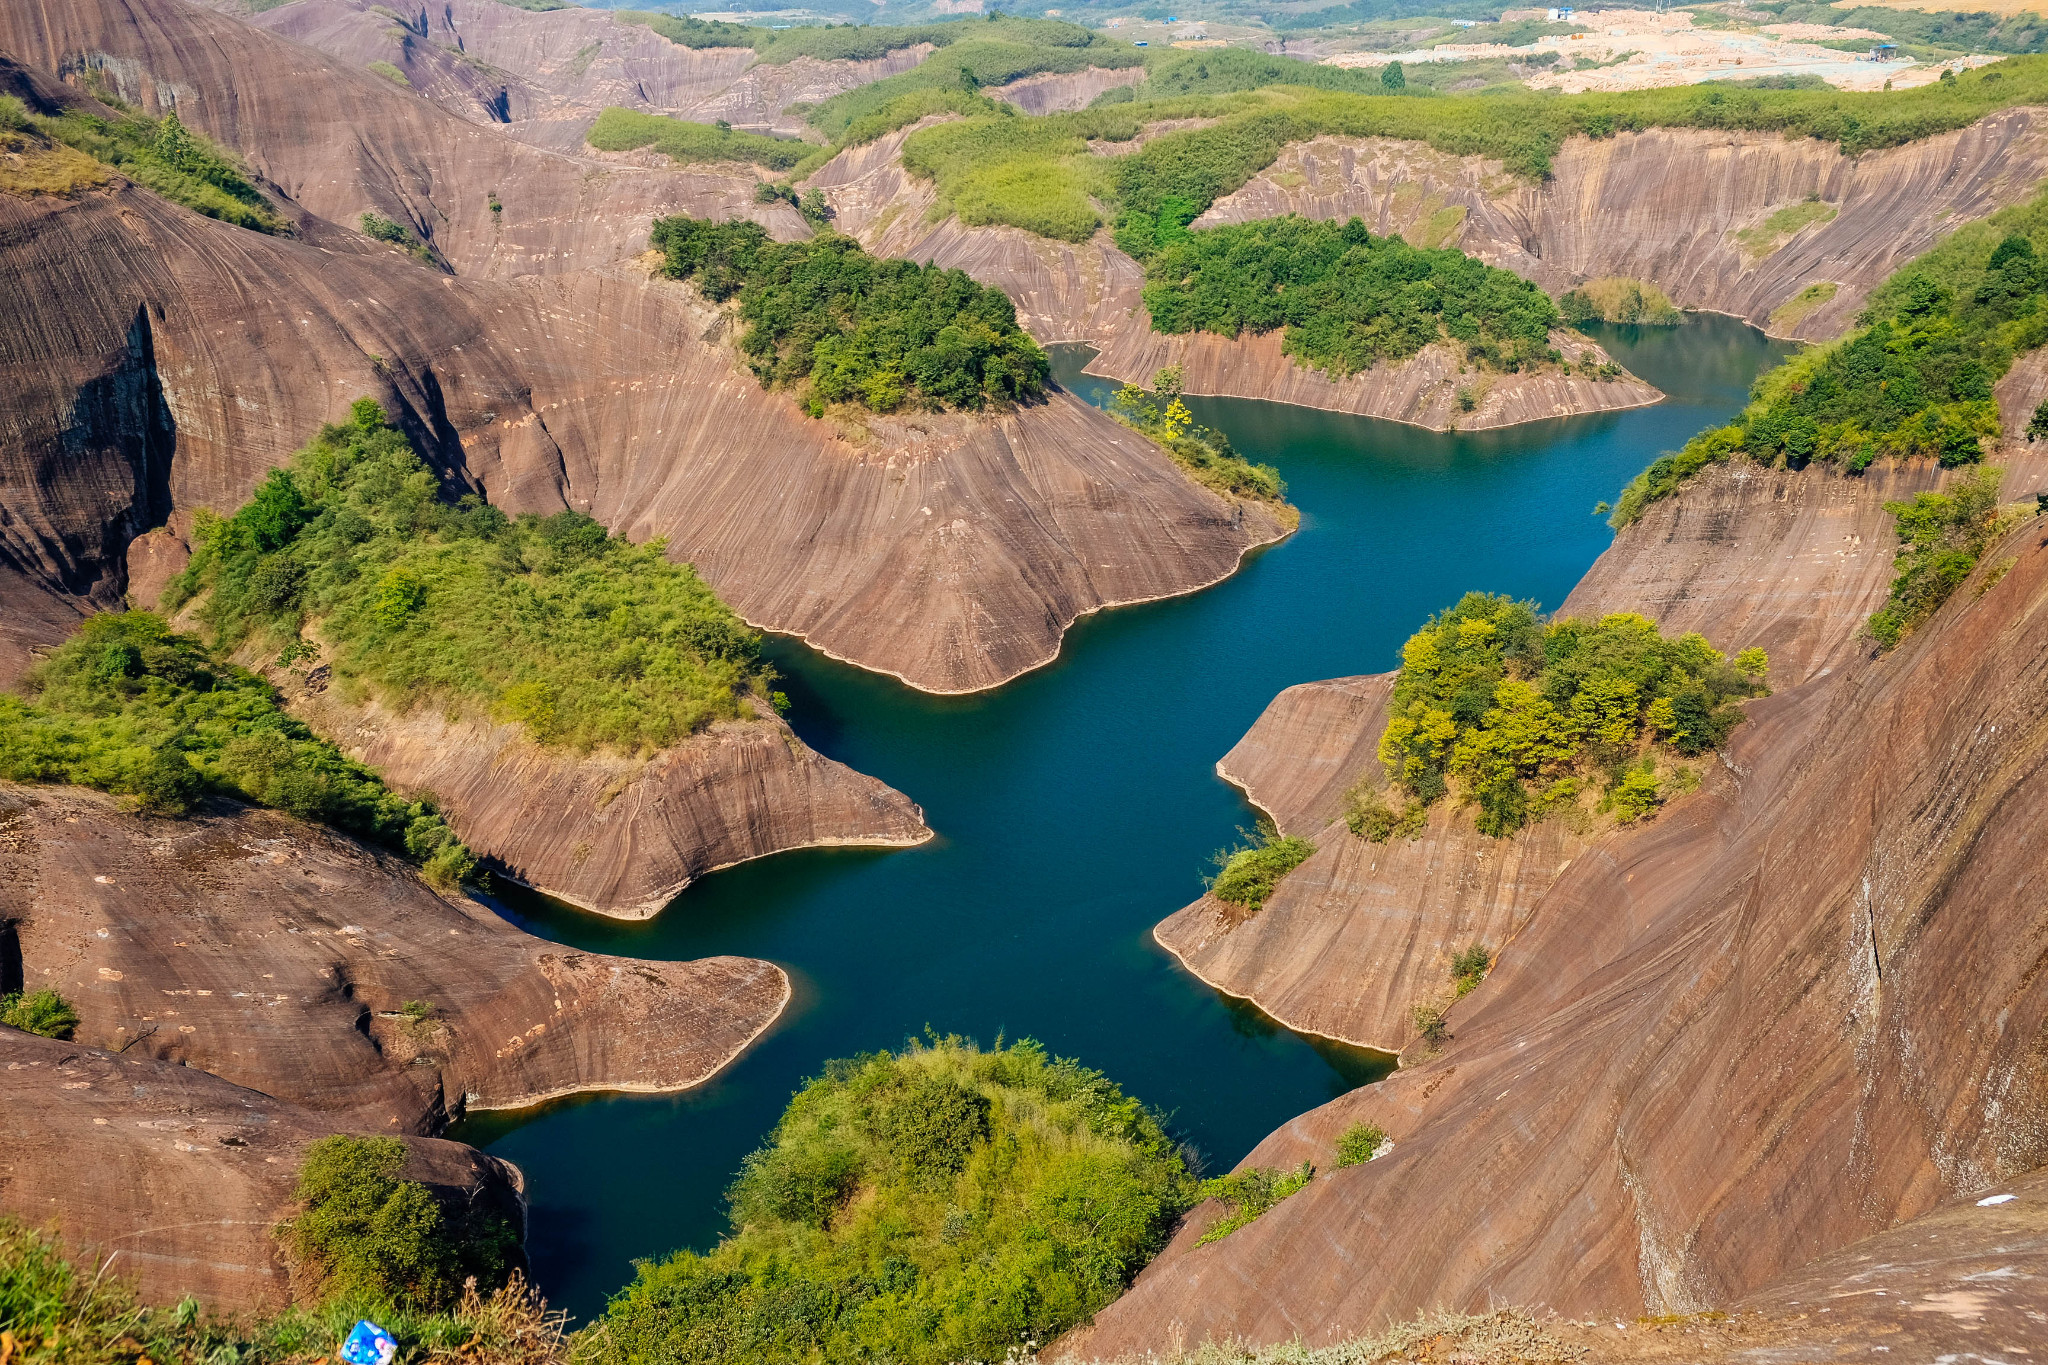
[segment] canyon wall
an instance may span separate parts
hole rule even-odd
[[[2048,1073],[2041,1061],[2048,1002],[2038,974],[2048,941],[2035,845],[2048,787],[2048,541],[2031,521],[1992,551],[1979,578],[1890,656],[1858,659],[1753,706],[1700,791],[1573,862],[1457,1017],[1443,1053],[1292,1121],[1246,1160],[1282,1168],[1309,1158],[1325,1169],[1308,1187],[1217,1244],[1194,1246],[1211,1213],[1197,1214],[1124,1297],[1066,1347],[1073,1356],[1108,1356],[1180,1336],[1330,1342],[1431,1307],[1469,1309],[1503,1301],[1573,1315],[1689,1312],[1734,1301],[1819,1256],[2048,1161]],[[1336,1136],[1360,1119],[1384,1125],[1392,1151],[1366,1165],[1328,1169]]]
[[[1360,216],[1377,233],[1401,232],[1412,243],[1452,245],[1558,293],[1590,278],[1621,276],[1656,283],[1681,307],[1729,313],[1782,336],[1819,340],[1848,329],[1869,290],[1952,228],[2027,197],[2048,173],[2048,129],[2035,109],[2017,108],[1996,113],[1967,128],[1851,158],[1829,142],[1770,134],[1667,129],[1566,140],[1540,185],[1509,174],[1497,160],[1450,156],[1420,144],[1383,139],[1324,138],[1288,147],[1272,166],[1207,210],[1196,227],[1298,213],[1323,220]],[[1834,284],[1830,299],[1773,323],[1773,314],[1811,284]]]
[[[780,967],[739,957],[656,963],[574,951],[528,935],[466,897],[433,893],[403,861],[280,813],[219,801],[183,820],[154,820],[127,814],[121,799],[75,788],[0,785],[0,923],[8,924],[25,989],[55,988],[80,1014],[76,1043],[190,1067],[326,1116],[333,1126],[429,1134],[470,1108],[517,1108],[576,1091],[677,1091],[703,1082],[732,1060],[782,1013],[791,989]]]
[[[134,1283],[145,1303],[170,1305],[191,1294],[213,1310],[277,1310],[291,1302],[291,1276],[273,1225],[290,1211],[297,1175],[311,1144],[334,1130],[326,1118],[186,1066],[154,1057],[31,1036],[0,1026],[0,1113],[36,1116],[33,1124],[11,1125],[0,1151],[0,1212],[39,1227],[54,1225],[71,1255]],[[402,1178],[424,1184],[443,1203],[496,1206],[523,1226],[523,1184],[517,1168],[458,1143],[406,1135]]]

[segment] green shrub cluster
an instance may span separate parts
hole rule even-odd
[[[0,997],[0,1023],[35,1035],[55,1039],[69,1039],[80,1020],[76,1010],[54,989],[45,988],[29,992],[16,992]]]
[[[949,1037],[903,1051],[833,1062],[794,1097],[770,1140],[748,1158],[730,1193],[734,1231],[713,1252],[640,1263],[636,1279],[616,1296],[590,1339],[603,1362],[894,1362],[923,1365],[1026,1353],[1105,1306],[1162,1245],[1191,1199],[1193,1183],[1181,1153],[1155,1116],[1101,1075],[1025,1042],[988,1051]]]
[[[1558,362],[1547,336],[1559,322],[1557,307],[1536,285],[1452,249],[1426,250],[1410,246],[1398,236],[1376,238],[1359,217],[1340,224],[1294,216],[1189,232],[1171,211],[1154,220],[1143,297],[1155,330],[1169,334],[1203,330],[1227,336],[1285,328],[1285,351],[1300,363],[1342,377],[1385,362],[1399,363],[1440,339],[1453,341],[1479,366],[1511,372]]]
[[[1304,1162],[1299,1168],[1284,1172],[1267,1168],[1251,1167],[1202,1182],[1197,1191],[1198,1198],[1220,1200],[1226,1207],[1226,1212],[1197,1239],[1196,1246],[1206,1245],[1223,1239],[1312,1182],[1315,1173],[1312,1163]]]
[[[815,149],[802,142],[612,107],[603,111],[585,136],[589,145],[600,150],[620,152],[650,147],[681,163],[742,162],[780,171],[793,168]]]
[[[738,346],[764,387],[798,389],[809,412],[818,417],[832,403],[853,403],[883,414],[904,408],[932,410],[1005,406],[1040,395],[1050,368],[1044,354],[1016,324],[1014,306],[1001,291],[978,284],[963,272],[870,256],[854,240],[831,232],[801,243],[775,244],[757,224],[673,217],[656,221],[652,242],[666,254],[666,271],[672,278],[691,279],[715,302],[735,297],[745,327]]]
[[[1553,806],[1575,802],[1589,772],[1606,774],[1608,808],[1625,821],[1646,813],[1660,795],[1651,748],[1660,743],[1690,757],[1718,747],[1744,716],[1736,700],[1760,693],[1769,662],[1761,650],[1746,650],[1731,663],[1695,633],[1666,640],[1648,618],[1620,612],[1589,623],[1568,618],[1544,624],[1530,605],[1492,594],[1469,593],[1454,607],[1437,615],[1406,642],[1378,752],[1389,779],[1425,806],[1445,796],[1455,779],[1483,834],[1503,838]]]
[[[446,888],[469,874],[474,862],[429,799],[408,802],[283,711],[270,684],[244,669],[219,661],[195,638],[173,633],[158,616],[133,612],[88,617],[76,635],[25,677],[32,700],[0,693],[0,777],[18,781],[71,783],[131,796],[149,813],[177,816],[210,792],[291,812],[400,851],[421,864],[429,880]]]
[[[424,1185],[399,1178],[406,1160],[406,1145],[397,1138],[333,1135],[311,1144],[296,1184],[297,1212],[279,1227],[299,1269],[317,1281],[323,1301],[388,1303],[412,1312],[443,1312],[458,1303],[465,1279],[474,1276],[481,1286],[502,1285],[521,1260],[520,1230],[504,1211],[479,1202],[447,1207]]]
[[[1869,297],[1859,328],[1835,343],[1811,348],[1757,381],[1749,406],[1731,424],[1704,432],[1651,464],[1618,497],[1612,523],[1623,527],[1707,465],[1737,458],[1797,468],[1815,460],[1858,473],[1880,457],[1931,456],[1947,467],[1980,460],[1983,439],[1997,437],[2001,423],[1992,388],[2017,355],[2048,342],[2048,193],[1961,229],[1893,275]]]
[[[1493,965],[1493,954],[1482,944],[1474,943],[1454,954],[1451,963],[1451,973],[1456,997],[1461,999],[1472,991],[1485,977]]]
[[[1271,821],[1262,817],[1241,847],[1220,851],[1212,857],[1218,871],[1204,880],[1205,889],[1219,900],[1238,907],[1248,915],[1259,912],[1282,878],[1314,853],[1314,845],[1306,839],[1281,835]]]
[[[1349,1126],[1339,1137],[1336,1144],[1336,1167],[1340,1169],[1370,1161],[1388,1141],[1388,1134],[1380,1125],[1360,1122]]]
[[[157,120],[129,111],[105,118],[79,110],[69,110],[53,118],[23,111],[14,119],[29,129],[90,155],[140,185],[211,218],[268,234],[287,234],[291,227],[227,153],[204,137],[185,128],[174,111]]]
[[[1087,241],[1102,221],[1096,202],[1114,198],[1114,163],[1089,151],[1091,140],[1130,141],[1144,126],[1127,105],[1037,118],[1021,116],[1005,105],[1000,113],[940,124],[911,135],[904,143],[903,164],[911,174],[933,180],[938,194],[937,212],[954,212],[968,225],[1009,224],[1046,237],[1076,242]]]
[[[365,689],[400,714],[429,701],[520,724],[536,742],[647,753],[679,742],[714,721],[749,718],[748,694],[766,695],[768,674],[758,659],[758,639],[687,566],[670,563],[659,540],[635,546],[578,512],[512,519],[470,495],[451,506],[438,481],[374,402],[364,398],[347,424],[325,427],[286,469],[275,470],[233,518],[199,518],[191,565],[166,593],[172,604],[206,591],[199,615],[228,648],[283,645],[284,665],[319,654],[306,630],[325,645],[334,679],[346,693]]]
[[[359,218],[359,229],[372,239],[402,248],[423,264],[436,266],[440,264],[431,245],[414,236],[410,228],[398,221],[371,211],[365,211]],[[500,212],[502,208],[494,207],[493,212]]]
[[[357,1319],[370,1317],[398,1337],[401,1361],[461,1360],[481,1365],[541,1365],[567,1356],[560,1323],[518,1278],[493,1295],[467,1294],[452,1312],[428,1314],[366,1300],[338,1300],[314,1309],[293,1308],[274,1315],[211,1316],[191,1297],[171,1306],[144,1306],[118,1271],[121,1263],[76,1265],[65,1255],[54,1234],[0,1218],[0,1330],[11,1345],[10,1365],[187,1365],[310,1365],[332,1358]]]
[[[1981,467],[1964,473],[1945,493],[1921,493],[1909,502],[1887,502],[1884,509],[1894,516],[1900,545],[1886,605],[1871,617],[1867,630],[1886,651],[1927,620],[1968,577],[2001,527],[1999,496],[2002,471],[1994,467]]]
[[[1182,379],[1180,367],[1167,367],[1154,375],[1155,394],[1129,384],[1118,389],[1107,410],[1116,420],[1160,444],[1195,480],[1223,495],[1284,505],[1286,486],[1273,466],[1251,464],[1236,452],[1223,432],[1196,424],[1180,396]]]

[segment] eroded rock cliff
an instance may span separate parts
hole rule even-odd
[[[1197,219],[1196,226],[1255,220],[1292,212],[1323,219],[1359,216],[1378,233],[1401,232],[1411,243],[1452,245],[1559,293],[1590,278],[1622,276],[1656,283],[1681,307],[1730,313],[1783,336],[1825,340],[1849,327],[1869,290],[1953,227],[2019,201],[2048,173],[2048,133],[2037,110],[2012,108],[1964,129],[1851,159],[1830,143],[1776,135],[1663,129],[1564,142],[1548,180],[1536,185],[1507,174],[1500,163],[1387,139],[1321,139],[1288,147],[1275,164]],[[1810,285],[1834,285],[1830,298],[1772,318]]]
[[[596,913],[624,919],[648,919],[699,876],[743,861],[790,849],[829,846],[908,847],[932,838],[919,808],[903,794],[808,748],[770,708],[755,702],[752,720],[720,722],[685,743],[645,757],[576,752],[535,745],[518,726],[447,717],[432,708],[397,716],[374,704],[347,706],[329,690],[309,694],[298,678],[284,683],[293,712],[401,790],[433,792],[465,844],[492,862],[494,872]]]
[[[1158,1343],[1175,1320],[1187,1337],[1334,1340],[1428,1307],[1516,1303],[1563,1312],[1680,1312],[1730,1303],[1818,1256],[2048,1160],[2048,1073],[2040,1062],[2048,999],[2036,975],[2048,938],[2031,848],[2048,794],[2048,543],[2032,521],[1987,555],[1981,578],[1889,657],[1856,657],[1754,706],[1705,785],[1644,829],[1612,836],[1576,860],[1534,906],[1526,927],[1455,1020],[1443,1054],[1302,1117],[1268,1138],[1247,1161],[1272,1166],[1328,1162],[1336,1136],[1354,1120],[1382,1123],[1396,1146],[1373,1163],[1332,1171],[1227,1240],[1196,1249],[1199,1215],[1074,1350],[1101,1355]]]
[[[75,1257],[135,1283],[145,1302],[170,1304],[190,1294],[216,1310],[282,1308],[291,1299],[289,1270],[272,1227],[288,1210],[309,1144],[334,1131],[331,1119],[156,1056],[40,1038],[0,1026],[0,1113],[35,1116],[33,1124],[10,1124],[0,1151],[0,1212],[38,1226],[54,1225]],[[523,1225],[523,1186],[517,1168],[458,1143],[407,1135],[403,1178],[421,1183],[443,1201],[493,1202]],[[112,1173],[116,1178],[81,1179],[86,1172]]]
[[[576,952],[527,935],[467,898],[438,896],[400,861],[283,814],[220,802],[189,819],[153,820],[125,813],[116,798],[72,788],[0,786],[0,910],[27,989],[55,988],[79,1011],[78,1044],[190,1067],[326,1116],[331,1125],[405,1133],[432,1132],[467,1108],[519,1107],[584,1090],[665,1091],[689,1088],[717,1073],[777,1018],[790,997],[787,975],[770,963],[735,957],[659,963]]]

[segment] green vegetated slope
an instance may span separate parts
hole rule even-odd
[[[829,404],[848,403],[876,412],[1004,407],[1040,395],[1050,368],[1044,354],[1016,324],[1014,306],[1001,291],[979,285],[963,272],[870,256],[851,238],[828,232],[803,243],[777,244],[752,222],[716,222],[677,217],[656,221],[652,242],[665,253],[668,276],[692,281],[712,301],[734,300],[745,326],[738,348],[764,387],[794,390],[812,416],[822,416]]]
[[[919,131],[905,143],[905,167],[934,180],[942,199],[970,223],[1006,223],[1067,240],[1084,240],[1104,219],[1089,200],[1103,204],[1112,222],[1158,213],[1166,200],[1182,201],[1200,211],[1271,164],[1287,144],[1323,135],[1381,136],[1422,142],[1448,154],[1496,157],[1514,174],[1542,178],[1566,137],[1662,127],[1778,132],[1833,142],[1850,154],[1904,143],[1967,125],[1999,108],[2048,101],[2048,58],[2016,57],[1947,81],[1905,91],[1770,90],[1718,84],[1569,96],[1523,91],[1473,97],[1376,94],[1281,85],[1225,95],[1187,95],[1025,120],[1012,129],[974,118]],[[1168,133],[1113,161],[1087,155],[1085,138],[1114,136],[1124,127],[1162,118],[1216,119],[1212,125]]]
[[[1642,615],[1613,614],[1594,622],[1565,619],[1544,623],[1531,604],[1475,592],[1431,620],[1406,643],[1378,753],[1388,780],[1405,802],[1400,812],[1368,781],[1350,795],[1353,832],[1378,841],[1400,832],[1417,835],[1426,807],[1452,794],[1475,809],[1480,832],[1500,838],[1553,811],[1578,819],[1587,806],[1625,822],[1648,815],[1671,787],[1697,782],[1697,772],[1682,762],[1718,747],[1743,716],[1737,700],[1761,693],[1769,662],[1760,649],[1744,650],[1731,662],[1696,633],[1667,639]]]
[[[1984,441],[1999,434],[2000,420],[1992,389],[2017,355],[2048,341],[2048,193],[1960,228],[1941,244],[1902,268],[1870,295],[1859,327],[1838,341],[1808,349],[1757,381],[1750,405],[1730,424],[1701,433],[1679,451],[1662,456],[1632,482],[1617,501],[1613,522],[1622,527],[1708,464],[1738,459],[1797,467],[1816,461],[1856,473],[1880,457],[1930,456],[1950,466],[1980,460]]]
[[[816,149],[806,143],[639,112],[616,106],[603,110],[585,137],[589,145],[599,150],[624,152],[650,147],[680,162],[740,162],[780,171],[791,170]]]
[[[2004,16],[1988,12],[1925,11],[1874,6],[1838,6],[1827,3],[1803,3],[1799,0],[1763,0],[1745,7],[1771,15],[1773,21],[1815,23],[1882,32],[1898,42],[1960,52],[2024,54],[2048,51],[2048,21],[2041,13],[2029,11]]]
[[[18,781],[71,783],[131,796],[146,813],[180,815],[210,792],[314,819],[412,857],[436,885],[451,886],[469,873],[474,863],[430,801],[407,801],[283,711],[273,687],[252,673],[224,661],[193,637],[174,633],[158,616],[136,612],[89,617],[76,635],[25,677],[22,697],[0,693],[0,777]]]
[[[1196,231],[1184,227],[1191,203],[1168,200],[1157,217],[1118,234],[1120,243],[1129,238],[1147,267],[1143,299],[1154,330],[1166,333],[1206,331],[1226,336],[1285,329],[1284,351],[1298,362],[1340,378],[1386,361],[1401,362],[1441,339],[1456,342],[1471,363],[1508,373],[1559,362],[1548,335],[1560,322],[1557,306],[1537,285],[1451,249],[1420,250],[1397,237],[1375,237],[1357,217],[1343,223],[1292,216]]]
[[[750,717],[749,695],[765,696],[770,675],[758,658],[759,640],[688,567],[668,561],[658,540],[634,546],[578,512],[511,518],[470,496],[451,505],[437,480],[373,401],[364,399],[348,424],[327,427],[229,519],[202,517],[195,526],[193,562],[166,594],[172,604],[206,593],[196,611],[225,649],[280,649],[282,667],[326,661],[345,700],[377,699],[399,714],[426,703],[519,723],[536,742],[646,753],[681,741],[713,721]]]
[[[600,1365],[640,1362],[845,1362],[883,1360],[929,1365],[1026,1353],[1109,1303],[1158,1249],[1197,1191],[1181,1152],[1154,1115],[1101,1075],[1027,1042],[985,1051],[951,1038],[831,1064],[793,1098],[771,1138],[748,1159],[730,1194],[734,1230],[714,1251],[643,1263],[591,1334]]]
[[[25,177],[15,167],[0,167],[0,189],[62,194],[98,178],[74,159],[60,164],[46,155],[51,144],[59,144],[114,170],[138,184],[206,216],[252,230],[275,234],[289,231],[289,225],[225,151],[184,127],[174,112],[156,120],[123,110],[108,118],[72,109],[54,117],[34,114],[16,97],[0,95],[0,153],[46,153],[32,158],[49,178]],[[103,98],[112,101],[111,91],[101,91]]]

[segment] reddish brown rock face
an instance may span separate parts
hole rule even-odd
[[[467,1107],[516,1107],[583,1090],[675,1091],[705,1081],[779,1016],[790,994],[786,975],[770,963],[731,957],[661,964],[570,951],[525,934],[467,898],[437,896],[403,863],[289,816],[222,803],[191,819],[155,820],[124,814],[118,799],[74,788],[0,786],[0,922],[10,923],[27,988],[54,987],[79,1010],[78,1043],[186,1065],[367,1131],[432,1132]],[[432,1006],[417,1020],[403,1011],[409,1001]]]
[[[1967,586],[1936,621],[1884,659],[1858,658],[1754,706],[1704,787],[1639,831],[1612,836],[1576,861],[1539,900],[1489,979],[1455,1016],[1443,1054],[1295,1120],[1247,1158],[1256,1165],[1329,1164],[1336,1135],[1360,1119],[1384,1125],[1396,1147],[1370,1164],[1330,1172],[1228,1240],[1197,1249],[1187,1230],[1073,1349],[1101,1356],[1159,1343],[1175,1321],[1187,1337],[1336,1340],[1431,1306],[1527,1305],[1567,1313],[1679,1312],[1726,1304],[1822,1254],[2048,1160],[2048,1073],[2040,1061],[2048,1001],[2035,972],[2048,938],[2033,849],[2048,796],[2048,544],[2031,522],[1985,557],[2015,565],[1980,596]]]
[[[168,1304],[190,1295],[217,1310],[281,1308],[291,1299],[289,1271],[272,1228],[289,1211],[297,1176],[310,1144],[334,1131],[332,1119],[135,1049],[119,1053],[0,1028],[0,1112],[9,1118],[0,1147],[0,1211],[39,1226],[54,1225],[72,1255],[135,1283],[146,1303]],[[406,1135],[405,1179],[421,1182],[443,1200],[490,1200],[523,1222],[523,1189],[517,1168],[457,1143]]]
[[[835,846],[908,847],[932,838],[918,807],[898,791],[809,749],[774,712],[756,702],[753,720],[717,724],[686,742],[646,757],[548,750],[527,740],[519,727],[466,719],[453,723],[431,709],[396,718],[378,706],[347,707],[328,693],[310,696],[294,686],[293,712],[401,789],[434,792],[462,839],[503,874],[583,908],[617,918],[644,919],[656,914],[695,878],[739,862],[794,848]]]

